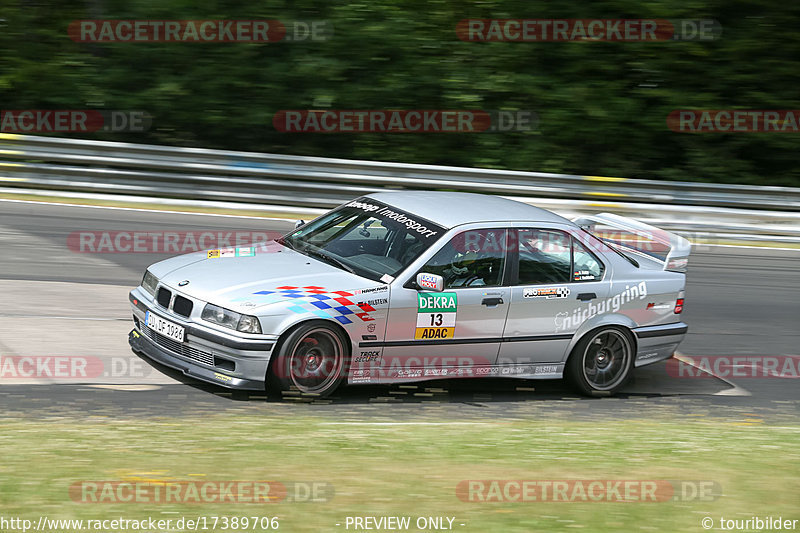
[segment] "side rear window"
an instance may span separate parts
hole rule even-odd
[[[598,281],[602,279],[605,268],[602,262],[582,244],[573,238],[573,265],[572,282],[583,282]]]
[[[519,258],[518,285],[565,283],[570,281],[571,258],[570,253],[570,239],[568,235],[557,231],[530,229],[519,229],[518,234],[518,252]]]
[[[605,267],[595,254],[579,241],[563,231],[540,229],[518,229],[517,234],[517,285],[556,284],[599,281],[603,278]]]

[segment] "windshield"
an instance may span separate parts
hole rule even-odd
[[[359,198],[315,220],[282,238],[279,242],[300,252],[361,276],[386,283],[391,281],[445,233],[443,228],[429,221],[369,198]]]

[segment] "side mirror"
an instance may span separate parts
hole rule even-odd
[[[295,225],[295,229],[297,229],[306,224],[307,223],[303,220],[301,219],[297,221]]]
[[[417,288],[437,292],[441,292],[444,288],[444,280],[442,276],[426,273],[417,273],[416,280]]]

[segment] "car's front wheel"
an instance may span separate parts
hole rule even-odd
[[[335,391],[346,377],[345,363],[349,355],[348,345],[343,335],[334,328],[321,321],[314,321],[302,325],[290,333],[280,344],[270,363],[266,381],[268,394],[274,397],[285,396],[300,397],[310,399],[327,397]]]
[[[626,330],[616,327],[604,327],[592,331],[585,335],[575,346],[567,363],[567,376],[576,388],[585,395],[598,396],[605,396],[614,394],[624,386],[630,378],[632,373],[634,352],[634,342],[630,334]]]

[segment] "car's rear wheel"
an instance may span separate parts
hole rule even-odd
[[[605,396],[614,394],[625,385],[630,378],[632,373],[634,352],[634,342],[629,332],[621,328],[615,327],[604,327],[592,331],[585,335],[575,346],[567,363],[567,376],[576,388],[585,395],[598,396]]]
[[[315,321],[302,325],[290,333],[281,343],[271,361],[267,376],[267,393],[274,397],[298,397],[310,399],[327,397],[339,387],[346,375],[345,364],[349,356],[346,339],[340,332],[321,321]]]

